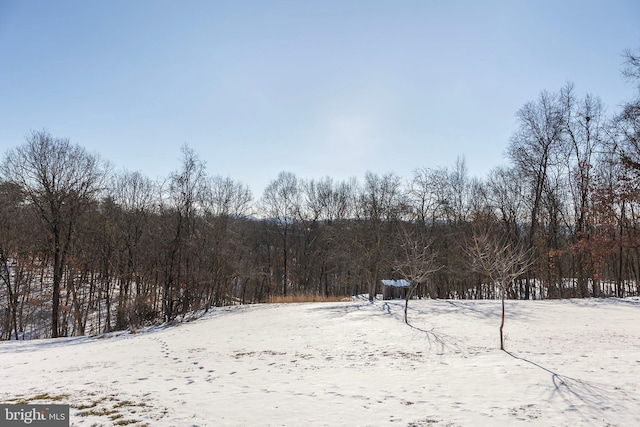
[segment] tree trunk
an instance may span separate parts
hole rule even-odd
[[[405,298],[404,317],[404,323],[407,324],[408,324],[408,314],[407,316],[408,308],[408,303],[410,298],[410,294],[408,290],[405,289]]]
[[[502,308],[501,314],[500,335],[500,349],[504,351],[504,346],[503,331],[505,316],[505,290],[503,287],[502,292],[502,296],[501,300]]]
[[[54,229],[54,260],[53,285],[52,312],[51,316],[52,322],[51,329],[52,333],[51,338],[59,338],[59,317],[60,295],[60,286],[62,278],[62,273],[63,269],[62,264],[60,246],[60,238],[58,229]]]

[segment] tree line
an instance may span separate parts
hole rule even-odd
[[[636,95],[617,112],[608,116],[598,96],[578,96],[571,82],[555,92],[544,91],[516,113],[518,123],[507,148],[508,165],[493,169],[485,178],[469,177],[463,157],[450,167],[416,169],[410,178],[369,172],[361,179],[335,180],[330,177],[305,180],[285,171],[275,177],[256,201],[248,187],[235,179],[209,175],[204,161],[189,146],[183,146],[180,167],[162,181],[153,181],[138,172],[116,172],[98,156],[45,130],[31,131],[23,144],[7,151],[0,165],[0,339],[18,339],[93,334],[167,321],[216,306],[265,302],[276,296],[311,295],[334,297],[381,293],[380,279],[413,278],[413,298],[533,299],[640,295],[640,56],[628,50],[624,75],[635,85]]]

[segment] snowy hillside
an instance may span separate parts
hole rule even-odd
[[[499,301],[410,301],[409,326],[402,323],[403,301],[350,302],[241,306],[218,309],[198,320],[170,327],[149,329],[136,334],[114,334],[100,337],[0,343],[0,402],[42,402],[71,404],[71,425],[228,426],[481,426],[569,426],[640,425],[640,300],[507,301],[506,352],[498,351]]]

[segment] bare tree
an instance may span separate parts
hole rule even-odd
[[[492,284],[497,284],[501,292],[501,304],[500,345],[500,349],[504,350],[503,330],[505,317],[505,298],[509,288],[515,279],[526,272],[531,263],[530,251],[526,249],[521,245],[509,241],[504,234],[498,235],[489,227],[479,230],[475,230],[471,241],[467,249],[473,270],[479,273]]]
[[[416,215],[416,219],[424,228],[431,227],[435,227],[438,221],[445,217],[445,211],[449,205],[448,197],[449,195],[449,171],[445,168],[431,169],[423,168],[415,170],[407,192],[408,200],[411,204]]]
[[[19,186],[25,193],[28,199],[37,209],[50,237],[50,248],[53,260],[53,289],[51,322],[51,337],[59,337],[60,292],[66,260],[74,237],[75,226],[79,217],[95,196],[103,188],[107,174],[107,167],[98,156],[89,154],[81,147],[70,143],[68,139],[52,137],[47,130],[30,132],[24,145],[8,151],[0,170],[6,181]]]
[[[290,250],[292,234],[295,234],[296,220],[301,203],[301,198],[302,192],[298,178],[292,173],[283,171],[279,174],[278,178],[270,183],[264,191],[261,203],[265,219],[275,225],[282,245],[282,272],[281,277],[282,295],[286,297],[290,276]]]
[[[225,218],[241,216],[249,214],[251,207],[250,205],[253,197],[250,190],[247,186],[228,177],[222,177],[217,175],[209,179],[205,189],[204,202],[205,211],[215,217]]]
[[[560,254],[558,236],[553,234],[560,229],[557,225],[559,216],[558,204],[563,199],[556,193],[559,175],[554,176],[554,172],[559,171],[566,162],[564,133],[566,129],[564,107],[559,94],[542,91],[536,101],[526,103],[517,113],[519,127],[512,137],[508,149],[508,154],[519,174],[523,176],[528,187],[529,225],[527,236],[527,247],[538,255],[539,259],[548,261],[540,265],[540,270],[547,269],[548,281],[552,281],[553,255]],[[549,217],[550,227],[541,227],[546,207]],[[562,296],[562,282],[558,283],[559,295]],[[547,247],[541,246],[541,242],[547,243]],[[542,235],[545,230],[549,232],[546,236]]]
[[[364,184],[359,196],[358,216],[363,222],[363,232],[355,237],[359,240],[355,242],[361,253],[368,277],[368,285],[369,301],[373,301],[375,297],[383,263],[385,249],[392,239],[394,229],[406,208],[400,177],[392,173],[381,176],[367,171]]]
[[[234,278],[240,275],[239,260],[242,256],[239,239],[233,226],[240,221],[251,212],[252,194],[247,186],[228,177],[215,176],[207,182],[204,200],[204,223],[202,233],[200,237],[202,254],[206,259],[204,267],[206,271],[202,280],[207,284],[202,290],[203,298],[207,301],[205,311],[210,307],[224,305],[231,297],[228,287]]]
[[[573,230],[573,247],[576,258],[577,288],[581,297],[589,297],[588,281],[590,265],[588,256],[590,244],[589,240],[591,227],[590,208],[593,185],[593,167],[605,134],[605,121],[602,103],[597,97],[589,95],[580,100],[575,96],[573,84],[567,84],[560,93],[564,107],[565,120],[566,148],[568,152],[568,168],[567,175],[573,208],[570,224]],[[599,296],[599,292],[594,280],[593,293]]]
[[[192,308],[194,293],[197,283],[198,261],[200,254],[194,249],[197,244],[197,218],[203,209],[206,186],[206,165],[190,147],[185,144],[182,148],[182,169],[171,174],[169,179],[168,204],[165,210],[165,215],[173,229],[170,233],[164,264],[165,271],[164,278],[164,286],[163,305],[166,320],[171,320],[177,315],[179,309],[183,315]]]
[[[4,319],[0,319],[0,339],[10,339],[12,335],[18,340],[22,309],[19,308],[28,290],[30,270],[24,266],[29,264],[28,260],[33,252],[33,248],[40,243],[36,237],[38,230],[33,230],[35,224],[31,214],[33,210],[28,206],[23,206],[24,198],[20,188],[12,184],[0,182],[0,301],[4,299],[7,304]],[[1,290],[6,289],[6,294]]]
[[[411,233],[405,230],[400,233],[402,241],[400,258],[395,262],[394,269],[398,274],[410,283],[405,293],[404,322],[408,324],[408,303],[417,287],[424,283],[433,273],[443,268],[443,265],[437,264],[437,253],[432,246],[432,241],[423,241],[416,237],[416,233]]]
[[[346,232],[354,228],[348,226],[352,220],[354,190],[357,186],[354,178],[348,181],[334,182],[332,178],[326,177],[317,181],[312,179],[303,183],[304,197],[303,207],[300,218],[305,224],[303,234],[304,238],[303,253],[305,264],[302,272],[304,280],[309,282],[308,286],[317,289],[318,294],[323,294],[327,297],[349,284],[338,277],[338,273],[342,273],[346,270],[343,266],[349,263],[351,246],[346,243],[349,239]]]
[[[523,237],[524,231],[522,225],[526,223],[527,217],[527,198],[524,191],[525,185],[525,180],[515,168],[498,167],[490,172],[487,182],[487,200],[490,205],[496,220],[505,231],[507,240],[514,242],[518,242],[523,241]],[[521,282],[521,286],[520,295],[525,299],[535,298],[536,292],[536,287],[532,285],[534,278],[528,273]]]
[[[487,182],[487,198],[490,205],[505,228],[510,237],[515,240],[519,240],[520,226],[526,219],[526,201],[523,195],[524,189],[524,183],[522,177],[516,169],[503,167],[499,167],[490,172]]]
[[[625,67],[623,70],[623,76],[628,80],[637,84],[637,88],[639,93],[636,95],[640,95],[640,49],[630,50],[632,49],[628,49],[622,54],[625,59]]]
[[[448,193],[445,204],[447,208],[446,213],[449,221],[458,226],[469,219],[470,204],[469,201],[471,194],[472,182],[469,178],[465,159],[464,156],[456,159],[455,163],[448,175],[447,185]]]
[[[149,218],[157,201],[155,184],[149,179],[138,172],[123,172],[115,177],[112,183],[111,193],[114,201],[121,209],[115,219],[118,229],[119,243],[124,259],[119,266],[119,281],[118,304],[116,324],[118,328],[130,327],[135,328],[140,321],[138,312],[142,303],[142,275],[140,263],[144,256],[143,249],[141,248],[143,235],[149,232],[148,228]],[[130,307],[133,283],[135,286],[134,306]]]
[[[354,179],[349,181],[335,182],[329,176],[319,180],[310,180],[303,183],[307,216],[322,221],[330,223],[336,220],[347,218],[352,210],[352,203],[351,194],[355,186]]]
[[[622,163],[626,169],[633,171],[638,176],[640,176],[640,49],[635,51],[627,50],[624,55],[625,59],[625,67],[623,70],[624,77],[630,82],[636,84],[638,90],[633,100],[629,101],[624,105],[622,110],[614,119],[614,129],[616,134],[614,137],[616,149],[619,153]]]

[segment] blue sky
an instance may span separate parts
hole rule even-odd
[[[367,171],[410,177],[415,168],[449,166],[464,155],[471,175],[484,177],[490,169],[505,163],[504,152],[516,127],[515,112],[526,102],[535,99],[541,90],[556,91],[571,80],[579,93],[599,95],[611,113],[634,94],[634,88],[621,77],[624,49],[640,47],[640,4],[637,0],[581,1],[411,1],[407,0],[383,1],[294,1],[0,0],[0,153],[23,143],[29,130],[45,128],[104,157],[118,169],[138,170],[154,180],[180,168],[181,146],[187,144],[206,162],[208,174],[229,176],[250,186],[256,198],[281,170],[291,171],[301,178],[362,178]]]

